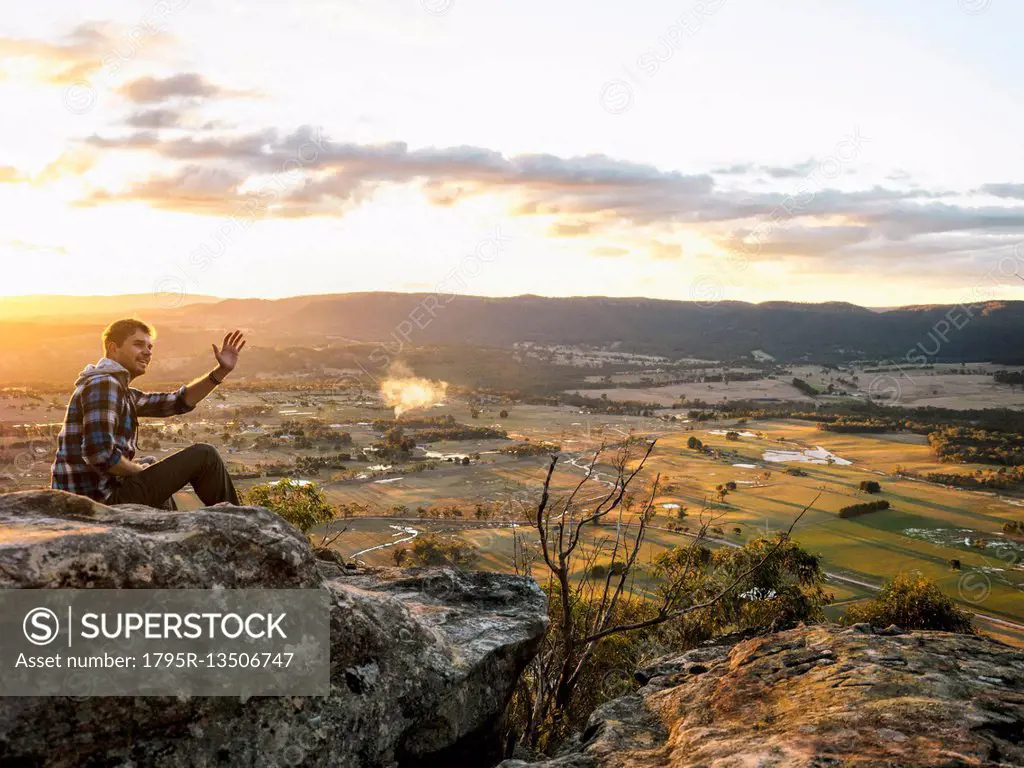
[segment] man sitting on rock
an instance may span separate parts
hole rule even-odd
[[[198,443],[147,465],[144,459],[135,462],[139,417],[166,417],[191,412],[235,367],[246,340],[238,330],[226,335],[220,349],[212,345],[218,368],[170,393],[146,393],[128,386],[132,380],[144,374],[152,358],[154,329],[138,319],[122,319],[110,324],[101,335],[105,357],[81,371],[69,402],[52,469],[51,487],[89,497],[109,505],[133,503],[176,510],[172,495],[189,483],[205,506],[226,502],[237,505],[239,501],[234,485],[215,447]]]

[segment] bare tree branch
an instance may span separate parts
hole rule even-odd
[[[795,525],[814,504],[820,496],[820,491],[811,502],[800,513],[794,520],[787,531],[781,536],[773,548],[757,563],[744,571],[714,597],[702,603],[697,604],[665,614],[661,614],[651,619],[631,624],[620,625],[603,630],[583,639],[584,644],[616,633],[634,630],[656,625],[664,622],[714,605],[727,595],[744,579],[752,573],[762,567],[767,561],[788,539]]]

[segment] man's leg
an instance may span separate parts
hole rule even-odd
[[[170,511],[178,511],[178,508],[172,493],[163,504],[159,505],[159,508]],[[159,459],[154,456],[145,456],[145,457],[133,459],[135,463],[145,466],[149,466],[155,464]]]
[[[196,444],[175,453],[148,467],[139,474],[125,478],[115,490],[108,503],[113,504],[137,503],[155,507],[162,507],[174,493],[190,483],[203,504],[207,506],[222,502],[238,505],[239,501],[236,490],[224,464],[215,448],[207,444]]]

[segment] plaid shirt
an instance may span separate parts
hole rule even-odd
[[[195,407],[188,405],[184,398],[186,386],[169,393],[145,393],[127,386],[129,372],[114,361],[105,358],[96,366],[89,366],[79,379],[68,404],[63,427],[58,437],[58,448],[51,474],[51,487],[103,501],[107,500],[120,479],[108,472],[123,457],[132,460],[137,452],[138,417],[167,417],[190,412]]]

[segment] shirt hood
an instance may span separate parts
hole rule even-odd
[[[76,387],[93,379],[106,376],[111,376],[117,379],[123,386],[127,386],[129,381],[130,375],[129,371],[119,363],[109,358],[105,357],[99,360],[96,364],[89,364],[81,371],[75,383]]]

